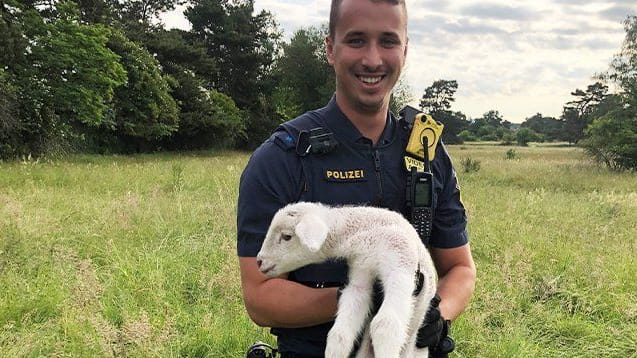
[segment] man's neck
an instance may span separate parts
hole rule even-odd
[[[374,145],[378,142],[384,130],[386,124],[388,109],[388,105],[385,105],[377,111],[371,111],[369,112],[356,110],[340,103],[337,96],[336,101],[340,109],[364,137],[370,139]]]

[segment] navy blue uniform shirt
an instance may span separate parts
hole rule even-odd
[[[238,230],[237,254],[242,257],[254,257],[260,249],[270,222],[276,211],[289,203],[301,201],[319,202],[330,205],[368,205],[388,208],[406,214],[405,193],[407,173],[403,159],[409,132],[405,124],[388,114],[386,125],[379,141],[375,146],[359,132],[338,107],[333,97],[327,106],[318,110],[309,112],[283,125],[253,153],[241,177],[238,204],[237,226]],[[450,248],[462,246],[468,242],[465,211],[461,201],[455,173],[448,154],[443,145],[439,143],[431,165],[434,176],[434,214],[432,234],[429,246],[441,248]],[[294,329],[273,328],[272,333],[278,336],[279,351],[323,356],[326,336],[332,323],[317,326]],[[335,285],[345,283],[347,279],[347,265],[343,262],[331,261],[323,264],[306,266],[289,274],[289,279],[308,285]],[[339,144],[336,149],[324,154],[311,153],[303,157],[297,154],[296,143],[300,131],[320,127],[332,132]]]

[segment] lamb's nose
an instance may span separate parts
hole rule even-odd
[[[262,260],[261,259],[257,259],[257,264],[258,268],[261,268],[262,262]]]

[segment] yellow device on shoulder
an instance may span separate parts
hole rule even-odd
[[[434,159],[437,146],[444,127],[442,123],[435,121],[429,114],[419,113],[414,118],[413,124],[408,143],[406,148],[407,156],[405,156],[405,164],[408,171],[410,171],[412,167],[416,167],[418,171],[424,171],[424,160],[426,159],[430,161]],[[427,152],[427,158],[425,158],[424,147],[424,138],[427,138],[428,151]]]

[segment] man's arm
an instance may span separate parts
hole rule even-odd
[[[258,270],[255,257],[239,257],[243,295],[245,306],[250,317],[258,326],[288,328],[305,327],[328,322],[334,319],[337,307],[337,288],[324,288],[320,289],[312,288],[288,280],[283,277],[268,279]]]
[[[441,296],[440,308],[441,314],[445,319],[454,320],[461,314],[468,304],[475,287],[476,271],[469,244],[455,248],[444,249],[440,248],[430,248],[430,252],[436,267],[439,277],[437,293]]]

